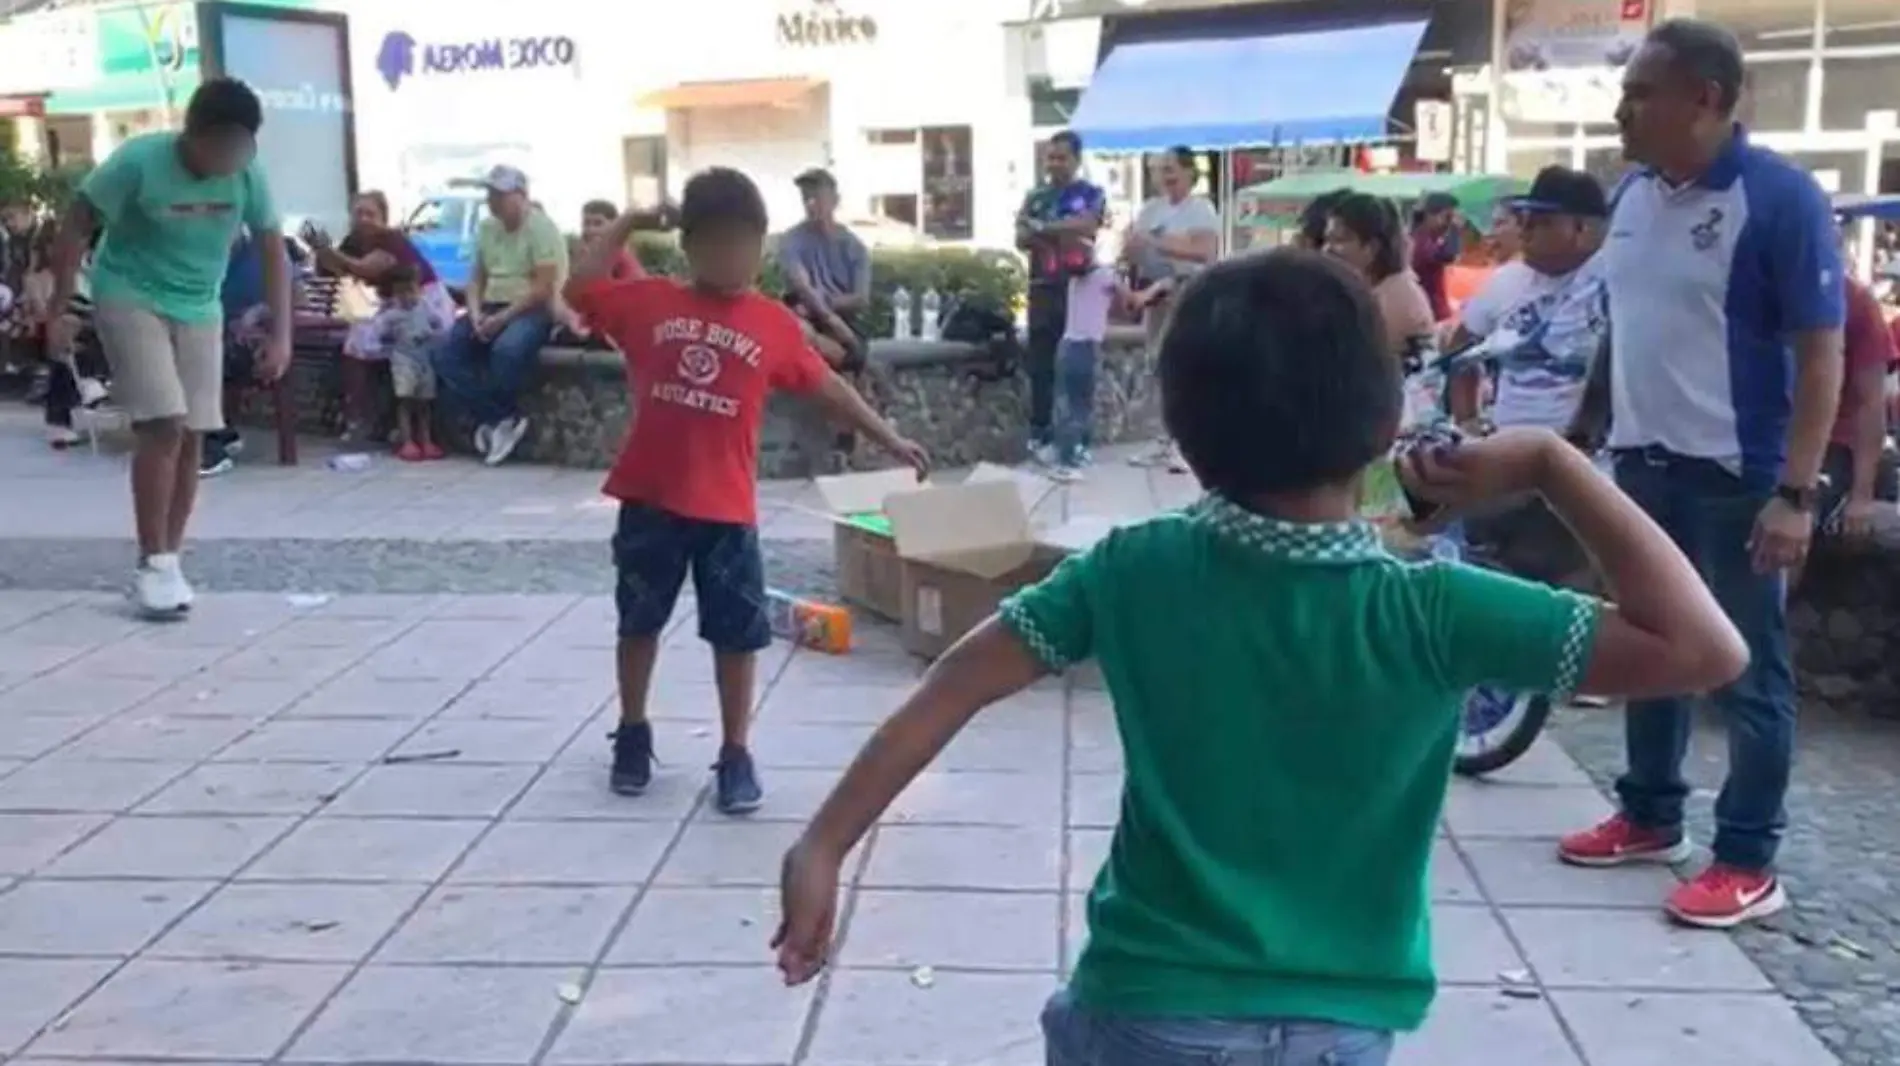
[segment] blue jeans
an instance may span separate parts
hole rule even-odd
[[[1729,749],[1729,773],[1715,804],[1717,832],[1712,848],[1717,862],[1757,871],[1772,865],[1785,823],[1784,801],[1790,776],[1797,698],[1785,612],[1786,575],[1755,573],[1748,546],[1755,520],[1772,493],[1752,488],[1714,462],[1648,449],[1617,454],[1616,479],[1620,487],[1659,524],[1691,560],[1747,644],[1752,659],[1742,676],[1711,696],[1725,723]],[[1689,787],[1681,771],[1692,723],[1689,697],[1631,701],[1626,717],[1628,771],[1616,784],[1623,811],[1637,825],[1669,832],[1681,828]]]
[[[434,368],[443,398],[479,426],[493,425],[518,414],[518,397],[537,364],[540,351],[550,337],[553,321],[549,311],[539,309],[523,313],[508,323],[492,340],[485,342],[475,336],[472,313],[459,318],[432,357]]]
[[[1323,1022],[1276,1019],[1232,1019],[1172,1017],[1139,1017],[1097,1014],[1077,1006],[1064,989],[1050,998],[1042,1013],[1046,1066],[1387,1066],[1395,1042],[1393,1033]]]
[[[1058,348],[1056,360],[1056,382],[1059,405],[1056,413],[1054,439],[1059,461],[1066,465],[1077,465],[1091,438],[1100,343],[1092,340],[1064,339]]]

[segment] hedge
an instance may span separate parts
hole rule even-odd
[[[908,290],[915,302],[930,287],[947,296],[958,296],[967,301],[1000,310],[1013,318],[1024,297],[1027,279],[1021,259],[1013,252],[956,248],[927,249],[872,249],[872,304],[862,323],[870,337],[886,337],[892,334],[891,294],[900,286]],[[683,277],[685,270],[684,256],[674,239],[658,235],[637,235],[632,248],[644,267],[653,273]],[[774,257],[768,255],[760,281],[761,289],[776,296],[784,294],[785,284]]]

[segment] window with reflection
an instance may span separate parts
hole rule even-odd
[[[1810,60],[1750,61],[1747,65],[1747,75],[1739,115],[1744,124],[1756,129],[1779,131],[1799,131],[1805,126]]]
[[[1810,170],[1822,187],[1831,193],[1843,191],[1857,193],[1862,191],[1866,173],[1864,154],[1857,152],[1796,152],[1789,154],[1789,158]]]
[[[1829,130],[1858,130],[1866,127],[1866,116],[1869,111],[1900,109],[1900,55],[1873,57],[1823,57],[1822,127]],[[1900,5],[1895,5],[1896,16],[1900,16]]]
[[[1745,52],[1777,51],[1813,48],[1815,41],[1815,26],[1821,0],[1693,0],[1691,11],[1676,12],[1722,24],[1738,37]]]
[[[1507,173],[1513,177],[1528,180],[1533,179],[1540,170],[1551,165],[1570,166],[1572,159],[1571,151],[1567,148],[1555,147],[1544,149],[1532,149],[1512,151],[1507,154]]]
[[[1826,0],[1824,44],[1829,47],[1855,47],[1900,45],[1900,7],[1891,0]]]

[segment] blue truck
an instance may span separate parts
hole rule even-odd
[[[459,300],[468,282],[474,260],[477,227],[486,214],[486,191],[477,179],[456,179],[449,182],[445,189],[425,196],[405,222],[403,228],[418,251],[434,270],[438,278]]]

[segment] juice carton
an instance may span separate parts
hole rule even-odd
[[[799,597],[779,590],[767,590],[767,607],[773,633],[777,636],[808,648],[834,654],[842,654],[850,650],[852,631],[851,613],[842,606]]]

